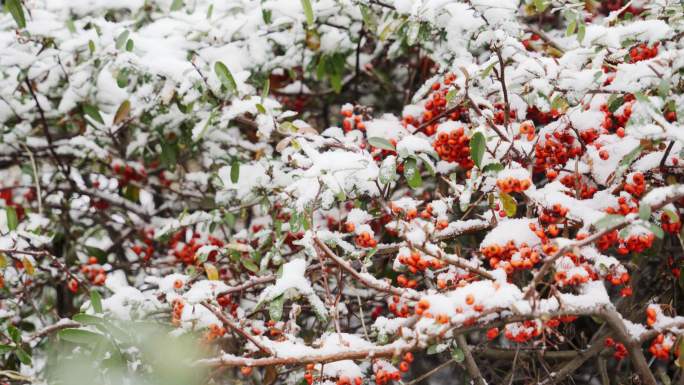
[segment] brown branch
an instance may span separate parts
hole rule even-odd
[[[460,349],[464,352],[465,364],[466,369],[472,380],[478,385],[486,385],[486,382],[483,378],[478,366],[473,357],[472,353],[469,348],[465,337],[462,333],[455,338]]]
[[[327,257],[331,259],[343,269],[352,275],[357,280],[364,285],[368,287],[379,291],[401,296],[413,300],[419,300],[420,298],[419,294],[413,290],[394,287],[390,284],[365,275],[360,273],[355,269],[346,261],[338,256],[323,242],[315,236],[314,241],[319,248],[325,253]]]
[[[558,370],[551,373],[548,378],[541,382],[540,385],[549,385],[556,384],[564,380],[568,376],[572,374],[588,360],[597,355],[604,349],[603,338],[594,338],[594,343],[586,350],[577,352],[575,357]]]
[[[378,347],[362,349],[348,349],[343,351],[332,353],[327,352],[306,354],[297,356],[291,356],[260,358],[255,359],[230,355],[226,355],[219,357],[197,361],[195,365],[212,367],[231,366],[243,366],[258,367],[276,365],[301,365],[309,363],[325,363],[346,360],[359,360],[371,358],[388,357],[397,356],[406,351],[412,350],[416,348],[416,342],[404,346],[390,345]]]
[[[80,327],[81,325],[80,323],[67,319],[63,319],[52,325],[46,327],[40,330],[35,332],[29,336],[24,338],[24,342],[29,342],[47,335],[54,333],[63,329]]]
[[[643,353],[640,341],[632,338],[623,321],[621,316],[615,309],[603,308],[597,314],[604,319],[615,333],[617,338],[624,344],[628,351],[632,365],[645,385],[657,385],[655,378],[650,370],[648,363]]]
[[[268,355],[273,355],[273,351],[264,345],[255,337],[248,333],[242,328],[238,325],[230,320],[219,310],[215,308],[206,301],[201,303],[202,305],[210,311],[227,327],[236,333],[242,336],[254,344],[258,348],[263,352]]]

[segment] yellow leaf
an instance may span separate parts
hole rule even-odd
[[[503,208],[505,212],[508,217],[514,217],[517,211],[517,203],[515,199],[510,195],[504,192],[500,193],[500,199],[503,205]]]
[[[3,268],[7,266],[7,260],[4,254],[0,253],[0,268]]]
[[[33,263],[27,258],[29,257],[24,256],[22,259],[23,266],[27,274],[31,276],[35,273],[35,269]]]
[[[113,121],[114,124],[117,124],[121,122],[129,116],[131,106],[129,100],[124,100],[126,101],[122,102],[115,114]]]
[[[219,276],[217,268],[212,264],[208,263],[205,263],[204,266],[205,271],[208,279],[210,280],[214,280],[214,281],[219,279]]]

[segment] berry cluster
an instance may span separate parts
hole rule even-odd
[[[562,176],[560,180],[561,183],[572,191],[576,191],[579,190],[581,199],[591,199],[598,190],[596,186],[587,182],[585,176],[579,176],[579,179],[575,173],[571,174],[569,173]],[[555,170],[550,170],[546,172],[548,178],[550,172],[555,173]],[[568,193],[569,196],[573,194]]]
[[[542,325],[540,321],[536,320],[528,320],[518,323],[512,323],[505,326],[504,334],[505,338],[511,341],[519,343],[523,343],[528,341],[540,335],[542,330]]]
[[[189,241],[185,242],[181,241],[185,234],[184,230],[174,234],[170,241],[170,247],[173,251],[174,255],[178,260],[187,265],[191,265],[196,263],[197,259],[196,253],[198,249],[207,244],[219,247],[223,247],[223,242],[216,238],[209,236],[206,242],[205,242],[200,239],[201,235],[199,232],[194,232]],[[209,253],[207,260],[214,261],[218,251],[213,251]]]
[[[507,193],[518,192],[522,192],[526,190],[531,186],[532,182],[528,179],[518,179],[511,177],[502,179],[498,179],[496,183],[501,192]]]
[[[517,139],[522,136],[525,136],[528,141],[530,141],[534,140],[535,134],[535,127],[533,122],[531,121],[525,121],[520,124],[519,129],[519,134],[521,135],[516,136],[516,140]]]
[[[624,137],[625,134],[624,129],[632,114],[632,104],[635,98],[632,94],[627,94],[624,98],[624,106],[621,108],[622,112],[621,114],[617,113],[620,109],[611,112],[609,106],[605,104],[601,105],[600,109],[604,114],[604,118],[601,127],[607,131],[605,132],[615,132],[620,137]]]
[[[444,265],[443,262],[435,258],[431,258],[429,259],[423,258],[419,252],[415,250],[411,252],[410,256],[399,255],[397,258],[400,263],[408,267],[409,271],[414,274],[418,272],[422,272],[429,268],[435,270],[441,269]]]
[[[446,111],[447,101],[446,96],[452,83],[456,79],[456,75],[452,73],[449,73],[445,75],[443,83],[437,82],[431,86],[431,92],[424,106],[424,110],[421,119],[421,123],[425,124]],[[423,129],[426,135],[431,136],[436,132],[437,126],[437,122],[426,125]],[[455,121],[460,119],[461,115],[460,111],[454,111],[447,117],[451,120]],[[409,120],[413,123],[413,117]],[[408,117],[404,117],[405,121]]]
[[[206,342],[210,342],[217,338],[224,336],[227,330],[223,327],[219,326],[215,324],[209,324],[209,329],[205,334],[204,338]]]
[[[651,247],[656,236],[652,233],[647,234],[631,235],[625,240],[620,239],[620,244],[617,249],[618,253],[624,255],[628,254],[629,252],[640,253],[647,249]]]
[[[173,300],[172,305],[172,324],[175,326],[179,326],[180,324],[182,314],[184,307],[184,302],[179,298]]]
[[[392,381],[398,381],[401,379],[401,375],[400,371],[390,371],[383,369],[379,369],[374,372],[374,380],[377,385],[384,385]]]
[[[548,170],[564,166],[568,160],[582,154],[582,148],[577,142],[576,136],[570,130],[566,129],[562,130],[558,129],[552,133],[545,133],[543,142],[540,140],[535,147],[535,156],[534,171],[538,173],[546,172]]]
[[[505,123],[505,105],[502,103],[495,103],[494,107],[498,110],[494,113],[494,123],[500,125]],[[509,110],[509,118],[512,122],[516,119],[517,115],[516,111],[514,110]]]
[[[539,219],[541,223],[550,224],[555,224],[561,222],[565,219],[569,209],[565,207],[560,204],[555,204],[550,208],[544,208],[539,215]],[[533,228],[531,223],[530,229],[533,231],[537,231],[536,226]],[[536,234],[541,238],[544,239],[543,233]]]
[[[408,304],[402,302],[399,296],[393,296],[390,304],[389,305],[389,311],[398,317],[404,318],[409,316],[410,309]],[[411,288],[411,286],[415,287],[417,281],[413,280],[409,280],[411,281],[403,287],[407,287]],[[406,280],[405,276],[403,280]]]
[[[471,169],[474,165],[474,163],[470,157],[470,139],[467,135],[466,137],[463,126],[449,132],[450,133],[440,132],[437,136],[437,138],[433,144],[435,150],[442,160],[449,162],[456,162],[462,167],[467,170]]]
[[[93,285],[100,286],[104,284],[106,279],[105,269],[98,263],[98,259],[94,256],[88,257],[87,265],[81,266],[81,271]]]
[[[355,241],[356,245],[360,247],[373,248],[377,246],[377,240],[371,236],[372,235],[368,232],[364,231],[357,235],[355,239]]]
[[[622,297],[626,297],[631,296],[632,292],[632,288],[628,286],[630,279],[630,275],[626,271],[622,273],[618,273],[614,274],[610,273],[606,274],[605,280],[609,282],[614,286],[625,285],[622,289],[620,293]]]
[[[351,107],[351,104],[341,110],[341,113],[344,118],[342,124],[343,128],[345,132],[349,132],[355,129],[361,131],[365,131],[366,127],[363,118],[363,114]]]
[[[536,106],[532,106],[527,108],[526,115],[527,119],[531,120],[537,125],[545,125],[549,123],[558,119],[561,115],[561,113],[555,109],[551,109],[547,112],[540,111]]]
[[[624,344],[620,343],[616,343],[612,338],[608,337],[604,340],[604,345],[608,348],[614,348],[614,351],[615,350],[613,355],[615,359],[620,360],[624,359],[627,355],[628,352]]]
[[[481,249],[482,254],[489,260],[490,266],[494,269],[503,268],[507,274],[511,274],[516,270],[529,270],[541,260],[539,253],[531,248],[526,243],[522,243],[518,248],[513,241],[509,241],[506,245],[491,245]]]
[[[634,63],[635,62],[646,60],[656,57],[658,53],[659,42],[655,42],[650,48],[646,43],[642,43],[636,46],[632,47],[629,51],[630,62]]]
[[[131,247],[131,250],[137,255],[147,261],[151,258],[154,252],[153,237],[154,232],[151,228],[148,232],[142,232],[141,237],[143,244],[136,244]]]
[[[666,336],[662,334],[658,334],[656,338],[652,342],[649,348],[649,352],[656,358],[665,361],[669,360],[671,350],[675,342],[675,337],[670,334]],[[675,354],[679,353],[675,349]]]
[[[669,213],[663,212],[660,217],[661,225],[662,228],[665,232],[673,234],[678,234],[681,228],[681,221],[677,217],[675,222],[668,214]]]
[[[619,206],[617,208],[611,207],[606,208],[605,212],[609,214],[615,214],[626,215],[632,213],[636,213],[639,211],[638,202],[636,199],[632,198],[628,201],[626,197],[622,196],[618,198],[618,202]]]
[[[557,283],[561,286],[569,286],[582,284],[591,280],[595,280],[599,277],[588,264],[580,257],[572,253],[566,253],[560,261],[559,265],[563,266],[564,264],[565,269],[556,271],[554,278]]]
[[[399,370],[402,372],[408,372],[410,365],[414,360],[414,358],[413,353],[409,352],[405,353],[402,360],[399,365]]]
[[[638,197],[642,195],[646,189],[646,181],[643,174],[639,172],[635,172],[631,177],[631,183],[626,181],[622,188],[629,193],[636,197]]]
[[[112,167],[112,171],[116,174],[120,176],[119,182],[120,186],[126,186],[130,181],[141,182],[145,181],[147,178],[147,174],[146,170],[142,167],[136,170],[136,169],[129,165],[124,165],[120,163],[115,163]],[[94,182],[94,187],[98,187],[96,182]]]

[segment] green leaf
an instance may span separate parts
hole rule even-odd
[[[679,222],[679,218],[677,214],[671,210],[667,209],[662,210],[667,214],[669,218],[671,223]]]
[[[580,43],[583,41],[586,33],[586,26],[583,22],[578,25],[578,29],[577,38]]]
[[[85,104],[84,103],[83,108],[84,113],[92,119],[101,124],[104,124],[104,121],[97,107],[89,104]]]
[[[234,158],[231,164],[230,175],[231,182],[234,184],[238,182],[239,178],[240,166],[239,160],[236,158]]]
[[[268,310],[269,312],[270,319],[276,321],[276,322],[281,320],[283,313],[284,295],[280,295],[275,298],[270,302]]]
[[[234,92],[237,90],[237,85],[231,73],[225,64],[218,60],[215,64],[214,69],[221,82],[229,91]]]
[[[641,153],[643,149],[642,145],[638,145],[638,146],[623,157],[619,164],[619,167],[628,167]]]
[[[261,103],[257,103],[256,105],[257,111],[261,114],[266,114],[266,112],[267,112],[265,108]]]
[[[484,172],[486,172],[491,171],[496,173],[503,170],[504,168],[502,164],[498,163],[491,163],[484,166],[483,171]]]
[[[26,21],[22,5],[20,0],[5,0],[5,7],[6,11],[10,13],[14,19],[16,23],[19,28],[26,28]]]
[[[419,171],[417,165],[416,159],[411,157],[407,159],[404,165],[404,175],[407,180],[409,186],[414,189],[418,188],[422,186],[422,179]]]
[[[94,289],[90,290],[90,295],[91,305],[95,313],[101,313],[103,312],[102,305],[102,299],[100,294]]]
[[[261,96],[262,102],[267,98],[270,92],[270,79],[268,78],[266,78],[264,82],[264,83]]]
[[[504,211],[508,217],[512,217],[516,215],[517,209],[517,201],[510,195],[506,193],[501,192],[499,196],[503,206]]]
[[[639,208],[639,217],[643,220],[647,221],[650,217],[652,213],[651,207],[647,204],[642,204]]]
[[[9,345],[0,344],[0,355],[8,352],[13,350],[15,348]]]
[[[660,97],[665,98],[669,95],[670,90],[670,86],[673,80],[664,78],[660,82],[658,88],[658,93]]]
[[[272,10],[268,9],[262,9],[262,18],[265,24],[271,24],[272,20]]]
[[[575,33],[575,32],[577,28],[577,20],[572,20],[568,25],[566,29],[566,36],[570,36]]]
[[[664,233],[663,229],[659,226],[652,223],[648,223],[649,227],[649,229],[658,239],[662,239],[664,237]]]
[[[17,230],[16,229],[18,225],[18,219],[16,211],[14,207],[12,206],[5,207],[7,221],[7,225],[10,231],[15,230]]]
[[[116,78],[117,86],[120,88],[125,88],[128,84],[128,71],[126,68],[122,68],[124,69],[119,70]]]
[[[615,95],[611,95],[612,101],[609,97],[608,106],[608,108],[611,113],[615,112],[617,109],[621,107],[624,102],[624,98],[622,96],[618,97],[617,98]]]
[[[458,92],[457,89],[452,89],[448,91],[445,97],[445,98],[448,103],[452,101],[454,99]]]
[[[65,22],[67,28],[72,34],[75,33],[76,33],[76,27],[74,21],[71,19],[70,19]]]
[[[125,30],[117,37],[115,43],[115,47],[118,49],[122,49],[126,43],[127,39],[128,41],[129,31]]]
[[[537,12],[538,13],[542,13],[548,7],[548,3],[547,3],[543,0],[533,0],[534,5]]]
[[[395,148],[387,139],[379,137],[371,137],[367,140],[370,145],[374,147],[391,151],[395,151]]]
[[[432,355],[443,352],[444,351],[448,348],[448,344],[433,344],[428,347],[426,352],[428,355]]]
[[[7,327],[7,331],[11,339],[16,343],[20,343],[21,339],[21,331],[17,328],[14,326],[10,325]]]
[[[603,217],[592,225],[598,230],[604,229],[611,228],[619,224],[624,221],[624,216],[618,215],[610,214]]]
[[[306,22],[309,28],[312,28],[314,25],[314,14],[312,6],[310,0],[301,0],[301,2],[304,12],[306,18]]]
[[[98,325],[103,323],[104,319],[100,317],[82,313],[81,313],[74,315],[72,318],[73,320],[82,324],[89,325]],[[91,301],[92,303],[92,298]]]
[[[126,46],[125,48],[127,52],[132,52],[134,48],[134,41],[131,39],[130,39],[126,42]]]
[[[486,140],[484,136],[481,132],[477,132],[471,137],[470,142],[470,150],[471,157],[476,165],[480,168],[483,156],[484,156],[486,144]]]
[[[634,93],[635,98],[640,102],[645,103],[650,103],[649,98],[642,92],[638,91]]]
[[[183,0],[173,0],[173,2],[171,5],[170,11],[176,11],[182,8],[184,4],[183,5]]]
[[[254,273],[257,273],[259,270],[259,268],[251,259],[247,258],[242,258],[241,261],[242,264],[245,268]]]
[[[675,362],[678,367],[683,367],[684,365],[684,338],[680,338],[679,341],[677,348],[679,353],[678,356],[677,360]]]
[[[171,168],[171,167],[175,166],[177,159],[178,147],[176,142],[167,142],[161,141],[161,150],[160,159],[163,166]]]
[[[480,75],[480,76],[482,79],[486,78],[493,69],[497,62],[495,61],[492,62],[492,63],[488,65],[485,69],[483,69]]]
[[[94,344],[102,340],[104,336],[101,334],[86,330],[73,328],[69,328],[61,330],[57,333],[60,338],[66,341],[78,344]]]
[[[452,359],[456,362],[459,363],[463,362],[465,358],[465,354],[463,350],[459,347],[455,347],[451,352]]]
[[[15,352],[16,355],[20,362],[25,365],[31,365],[32,359],[31,361],[31,356],[24,350],[20,348],[18,348]]]

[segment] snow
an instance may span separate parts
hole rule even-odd
[[[276,280],[275,284],[264,289],[261,293],[258,300],[259,303],[272,300],[281,295],[284,295],[286,299],[301,295],[305,296],[317,313],[323,317],[327,315],[327,309],[323,303],[314,291],[309,280],[305,277],[306,263],[305,259],[293,259],[282,266],[282,275]]]
[[[524,243],[531,247],[539,244],[540,240],[528,226],[532,223],[537,223],[534,220],[526,218],[521,218],[519,219],[506,219],[499,221],[496,227],[495,227],[488,233],[480,244],[480,248],[495,245],[505,246],[509,241],[514,243],[518,247]]]

